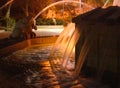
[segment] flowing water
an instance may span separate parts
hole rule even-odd
[[[78,30],[75,30],[75,24],[73,23],[69,23],[64,29],[59,36],[52,49],[49,56],[50,56],[51,59],[51,57],[54,56],[56,51],[58,51],[62,53],[64,55],[60,57],[63,59],[58,59],[52,60],[50,59],[51,64],[52,65],[53,65],[57,62],[59,62],[63,68],[72,69],[74,69],[75,65],[75,62],[73,58],[74,58],[75,49],[75,45],[76,45],[78,38],[79,40],[80,34]],[[59,1],[57,2],[56,2],[48,6],[38,13],[34,18],[35,19],[42,13],[47,10],[47,9],[51,7],[59,4],[69,3],[73,4],[72,3],[80,4],[80,9],[86,7],[90,9],[89,10],[93,9],[94,8],[89,5],[85,3],[77,1]],[[86,10],[87,12],[88,10],[88,9]],[[69,64],[69,65],[66,64],[70,63]],[[81,13],[83,13],[82,11]],[[71,58],[72,56],[72,60]],[[54,67],[53,68],[54,70]]]
[[[62,66],[65,68],[67,64],[68,60],[68,59],[72,53],[73,56],[71,57],[74,57],[73,53],[71,52],[74,51],[74,47],[76,42],[79,35],[79,34],[75,29],[75,24],[73,23],[71,23],[69,24],[68,25],[61,33],[54,45],[51,51],[50,56],[50,57],[53,56],[56,50],[58,51],[58,49],[60,53],[61,52],[63,54],[62,59],[62,61],[60,61]],[[70,67],[70,62],[69,65]],[[73,66],[72,68],[74,68]]]
[[[50,59],[51,64],[52,65],[53,65],[57,62],[59,61],[59,62],[63,68],[67,68],[66,67],[69,69],[72,68],[73,70],[74,66],[75,63],[72,63],[71,65],[72,67],[67,66],[68,62],[70,65],[71,60],[70,57],[74,58],[75,46],[77,42],[77,41],[79,38],[80,34],[78,30],[75,30],[75,24],[73,23],[69,23],[64,29],[61,33],[54,45],[51,51],[49,56],[51,57],[49,58],[51,58],[54,54],[57,49],[58,52],[58,50],[63,54],[62,59],[58,59],[52,60]],[[42,13],[51,7],[59,4],[71,3],[71,4],[73,3],[80,4],[80,9],[84,8],[85,7],[89,8],[86,10],[87,11],[92,9],[94,8],[89,5],[80,1],[59,1],[54,3],[53,3],[45,8],[37,14],[34,18],[35,19]],[[82,12],[81,13],[85,12],[84,11]],[[54,67],[53,68],[54,70]]]
[[[92,30],[93,31],[90,31],[88,35],[85,36],[86,38],[84,41],[83,45],[82,45],[80,53],[78,55],[78,60],[77,58],[78,62],[77,61],[76,66],[74,74],[75,76],[79,76],[80,73],[84,62],[88,53],[90,48],[92,47],[90,46],[94,43],[92,42],[95,41],[95,37],[92,35],[96,34],[96,31]],[[83,28],[80,32],[83,33],[81,32],[85,30]],[[79,38],[80,40],[80,37]]]
[[[63,58],[63,61],[62,66],[65,68],[69,59],[69,57],[72,57],[70,56],[75,54],[75,46],[80,36],[80,34],[78,30],[76,29],[75,29],[71,36],[70,40],[69,40],[66,48],[65,51]]]
[[[74,58],[73,60],[75,51],[75,46],[78,40],[79,38],[80,40],[80,36],[82,31],[80,32],[81,31],[76,28],[75,30],[75,24],[73,23],[69,23],[64,29],[61,33],[54,45],[51,51],[49,57],[50,55],[50,59],[53,55],[54,57],[55,52],[58,51],[62,53],[64,55],[60,57],[63,59],[57,59],[53,60],[49,59],[51,63],[51,65],[53,65],[57,62],[59,62],[59,65],[60,63],[62,67],[66,69],[66,68],[69,69],[75,69],[75,75],[79,75],[80,72],[83,64],[87,55],[87,53],[91,47],[92,43],[91,41],[92,37],[91,37],[94,32],[92,32],[89,34],[88,35],[85,41],[84,42],[83,47],[82,45],[81,51],[78,58],[79,60],[76,64],[76,68],[73,67],[75,67],[74,65],[75,63]],[[77,4],[79,3],[80,4],[80,8],[81,10],[82,6],[86,6],[86,7],[90,8],[90,10],[94,8],[90,6],[85,3],[84,3],[80,1],[59,1],[57,2],[56,2],[48,6],[38,13],[34,18],[35,19],[42,13],[48,9],[49,8],[56,5],[64,3],[77,3]],[[104,4],[103,8],[106,7],[107,3],[108,5],[109,0],[106,0],[105,4]],[[71,63],[71,56],[73,61],[74,61],[74,63],[72,63],[72,67],[69,67]],[[114,2],[116,1],[118,0],[114,0]],[[54,70],[54,65],[53,68]],[[69,66],[68,64],[69,62]]]
[[[62,52],[63,54],[62,60],[61,62],[61,66],[66,69],[66,68],[69,69],[75,69],[75,72],[74,73],[76,76],[79,75],[80,72],[83,64],[87,55],[87,53],[91,47],[92,43],[91,40],[93,36],[91,35],[95,32],[94,31],[87,35],[86,37],[87,37],[83,45],[80,53],[79,54],[79,58],[78,56],[79,61],[76,64],[76,69],[74,65],[75,64],[75,60],[73,64],[72,62],[72,67],[68,67],[70,66],[71,59],[70,57],[74,58],[75,48],[76,42],[77,44],[78,39],[80,39],[80,36],[83,30],[82,30],[75,28],[75,24],[73,23],[69,23],[62,32],[58,38],[52,49],[51,54],[50,52],[50,57],[54,55],[55,51],[58,50]],[[88,7],[92,9],[93,9],[93,8],[86,4],[81,2],[71,1],[69,1],[70,2],[79,3]],[[60,1],[61,2],[54,3],[47,7],[46,8],[46,9],[50,7],[59,3],[63,3],[67,2],[68,3],[68,1]],[[109,1],[110,0],[107,0],[103,7],[105,7]],[[42,10],[41,13],[40,11],[36,17],[43,12]],[[69,66],[68,64],[69,62]]]

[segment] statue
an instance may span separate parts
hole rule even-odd
[[[37,30],[37,28],[35,24],[35,19],[34,21],[33,17],[29,16],[27,17],[26,17],[22,19],[19,20],[16,24],[11,35],[10,34],[10,38],[15,38],[26,39],[35,38],[36,36],[36,35],[32,30],[32,29]]]

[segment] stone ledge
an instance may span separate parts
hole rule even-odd
[[[18,50],[26,48],[31,46],[32,45],[41,44],[50,43],[54,43],[56,41],[57,37],[58,36],[52,36],[54,37],[50,36],[52,37],[43,37],[32,39],[27,40],[14,44],[4,48],[0,49],[0,57],[2,57],[6,55],[8,55]]]

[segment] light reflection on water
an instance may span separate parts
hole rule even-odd
[[[33,62],[31,63],[36,63],[40,65],[41,66],[43,67],[40,67],[40,70],[34,70],[34,68],[33,66],[31,70],[31,67],[27,69],[26,70],[24,73],[26,75],[26,79],[25,80],[26,84],[31,84],[33,81],[32,80],[38,81],[36,80],[41,80],[42,78],[42,76],[44,80],[49,80],[47,81],[53,82],[50,80],[54,79],[55,80],[57,79],[55,75],[56,74],[59,79],[59,75],[60,76],[60,80],[66,80],[65,78],[65,74],[68,79],[69,77],[69,75],[64,73],[61,69],[60,67],[61,63],[57,60],[59,59],[62,59],[63,55],[61,52],[57,51],[55,53],[54,57],[51,59],[50,60],[55,60],[56,63],[54,63],[54,66],[57,70],[52,69],[51,66],[50,61],[49,63],[49,54],[51,51],[53,44],[49,44],[45,45],[44,44],[40,45],[35,45],[21,50],[17,51],[6,57],[1,58],[7,61],[12,64],[18,63],[27,64]],[[52,76],[50,75],[55,76],[51,79],[46,79],[45,77],[50,76]],[[45,83],[46,85],[46,82],[43,81],[42,83],[42,81],[39,83],[43,84]],[[42,75],[45,75],[44,78]],[[53,73],[54,71],[55,73],[55,74]],[[16,63],[11,63],[14,62]],[[27,65],[22,65],[25,66]],[[40,77],[41,79],[39,79]],[[29,75],[30,74],[32,75]]]
[[[21,59],[25,61],[31,61],[35,62],[41,60],[45,60],[49,57],[49,53],[51,49],[52,45],[46,45],[48,46],[44,45],[46,46],[36,45],[35,46],[31,46],[31,47],[16,51],[17,52],[14,52],[10,55],[6,57],[4,57],[2,58],[8,59],[14,56],[18,58],[16,59]]]

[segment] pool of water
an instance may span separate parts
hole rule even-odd
[[[75,71],[73,70],[67,70],[62,68],[61,63],[63,54],[61,52],[57,51],[55,53],[53,57],[49,57],[53,44],[41,44],[39,45],[34,45],[30,47],[14,52],[10,55],[5,57],[2,57],[0,63],[0,87],[3,88],[90,88],[96,88],[101,85],[94,81],[88,78],[80,77],[74,78],[74,76],[72,73]]]
[[[68,75],[61,67],[61,61],[63,54],[61,52],[57,51],[55,53],[54,57],[49,57],[49,55],[51,51],[53,44],[39,44],[41,45],[36,45],[17,51],[12,53],[11,55],[4,57],[0,58],[3,60],[0,62],[2,69],[2,73],[6,74],[4,75],[6,79],[2,79],[0,80],[8,81],[8,80],[12,82],[10,84],[8,82],[7,86],[4,82],[3,84],[5,85],[0,85],[4,87],[9,86],[14,86],[16,84],[21,86],[22,88],[26,86],[29,88],[28,86],[39,86],[39,88],[49,88],[49,86],[59,88],[60,86],[59,82],[69,81],[67,80],[70,79],[71,79],[72,82],[71,76]],[[19,77],[23,79],[23,84],[25,84],[26,85],[21,85],[21,82],[15,83],[13,82],[12,81],[16,79],[17,81],[17,77]],[[7,79],[7,76],[11,78],[13,79]],[[17,86],[16,88],[18,88]],[[66,78],[68,79],[65,79]],[[49,84],[46,84],[47,83]]]

